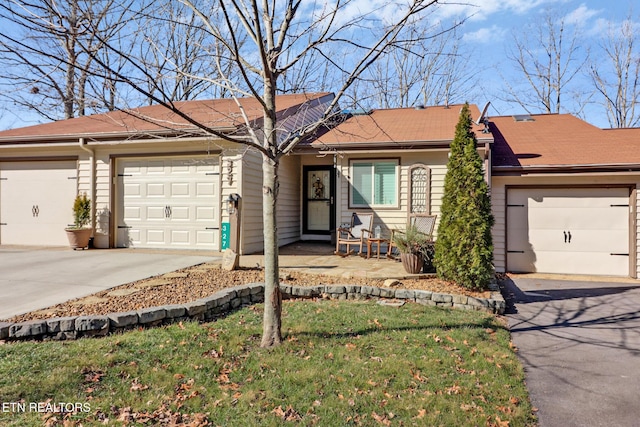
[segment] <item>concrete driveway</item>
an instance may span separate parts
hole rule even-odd
[[[637,399],[640,394],[640,285],[632,280],[612,281],[572,281],[534,278],[521,276],[503,282],[508,308],[507,315],[513,340],[525,369],[533,406],[539,409],[538,414],[541,427],[569,426],[640,426],[640,406]]]
[[[124,249],[76,251],[66,248],[41,248],[9,246],[0,246],[0,319],[6,319],[16,315],[43,308],[76,298],[85,296],[112,287],[210,261],[218,258],[216,253],[193,251],[152,251]]]

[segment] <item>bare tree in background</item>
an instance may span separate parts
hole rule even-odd
[[[520,105],[528,113],[559,113],[565,109],[564,98],[569,95],[579,100],[582,96],[575,92],[580,90],[571,86],[588,59],[588,52],[583,51],[580,41],[580,30],[552,12],[544,15],[544,20],[533,24],[526,28],[518,28],[513,35],[513,44],[506,57],[513,63],[522,84],[504,79],[506,90],[501,99],[512,104]],[[579,111],[582,107],[579,102],[573,107]]]
[[[225,89],[212,83],[217,73],[216,64],[205,44],[209,35],[200,27],[200,17],[192,12],[189,6],[177,1],[152,3],[138,15],[137,20],[140,24],[137,28],[136,37],[145,40],[133,48],[140,53],[134,55],[142,61],[140,66],[148,70],[154,70],[154,75],[150,73],[146,91],[153,95],[163,96],[174,101],[207,98],[222,98],[227,96]],[[209,4],[203,5],[200,11],[203,16],[212,16],[218,9],[214,1]],[[220,63],[226,75],[231,72],[231,60],[221,58]],[[205,75],[210,77],[206,80],[199,77]],[[153,99],[149,97],[148,102],[153,103]],[[243,44],[244,40],[239,40],[239,45]]]
[[[3,67],[2,93],[10,102],[36,112],[45,119],[54,120],[85,115],[87,111],[100,111],[108,108],[108,103],[103,102],[97,94],[87,92],[96,82],[88,83],[94,78],[91,71],[94,57],[102,50],[102,43],[116,35],[124,23],[119,17],[112,14],[114,0],[70,0],[59,2],[32,1],[28,2],[10,0],[0,3],[0,25],[4,29],[0,34],[0,62]]]
[[[206,37],[198,37],[201,57],[209,56],[215,65],[212,70],[186,70],[176,63],[174,73],[216,86],[234,98],[246,121],[243,136],[234,136],[193,120],[172,101],[168,88],[158,85],[151,91],[146,84],[156,71],[153,67],[149,68],[139,59],[114,47],[112,52],[120,55],[136,68],[136,73],[126,74],[113,70],[108,71],[143,95],[189,121],[206,135],[210,135],[247,146],[261,153],[263,161],[263,220],[265,263],[265,304],[262,347],[276,346],[282,341],[281,326],[282,295],[279,288],[276,207],[278,192],[278,167],[281,158],[291,152],[298,142],[312,135],[337,114],[339,100],[368,68],[401,42],[400,32],[413,17],[428,19],[426,13],[439,7],[436,0],[411,0],[407,2],[389,2],[362,13],[362,3],[350,0],[318,3],[296,0],[274,0],[270,2],[254,0],[213,2],[217,9],[212,13],[208,3],[195,0],[181,0],[198,19],[193,21],[186,15],[170,23],[163,16],[157,20],[158,31],[167,30],[176,25],[186,25],[200,30]],[[292,129],[284,128],[278,116],[277,94],[291,90],[302,91],[314,90],[328,73],[336,83],[334,97],[308,118],[304,126]],[[241,98],[245,96],[254,97],[260,103],[263,116],[260,129],[256,129],[243,112]],[[159,57],[166,48],[158,46]],[[298,78],[295,73],[304,73],[304,79]]]
[[[639,33],[630,13],[627,19],[618,26],[610,26],[601,46],[603,54],[598,56],[598,62],[594,61],[590,64],[589,72],[596,90],[601,97],[601,103],[605,109],[610,127],[619,128],[636,127],[640,125],[640,49],[637,44]]]
[[[430,28],[428,22],[418,21],[403,31],[403,36],[408,40],[401,49],[396,49],[371,67],[367,73],[368,78],[359,83],[356,94],[368,94],[373,105],[380,108],[400,108],[418,105],[448,105],[455,102],[464,102],[473,89],[474,83],[472,69],[468,67],[469,55],[463,52],[460,37],[455,29],[437,34],[438,28]]]

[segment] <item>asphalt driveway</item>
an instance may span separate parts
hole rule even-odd
[[[122,249],[76,251],[66,248],[21,247],[0,246],[0,320],[31,311],[48,307],[72,299],[85,296],[112,287],[210,261],[218,258],[215,253],[194,251],[153,251]]]
[[[599,282],[555,280],[519,277],[503,282],[508,306],[507,314],[513,340],[525,369],[533,406],[537,408],[541,427],[569,426],[629,426],[640,425],[640,406],[637,399],[640,394],[640,287],[638,282]]]

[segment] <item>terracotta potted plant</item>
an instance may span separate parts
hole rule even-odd
[[[88,247],[92,232],[92,229],[88,226],[91,220],[91,203],[85,192],[76,196],[73,207],[74,221],[74,225],[65,229],[71,248],[75,249],[84,249]]]
[[[433,254],[433,242],[431,238],[418,230],[415,226],[410,226],[403,232],[399,233],[395,233],[393,237],[394,243],[400,252],[400,259],[406,272],[412,274],[421,273],[426,261],[429,265]]]

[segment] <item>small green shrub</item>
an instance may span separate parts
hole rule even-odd
[[[90,223],[91,217],[91,203],[85,192],[76,196],[73,206],[74,224],[74,228],[78,229],[86,227]]]

